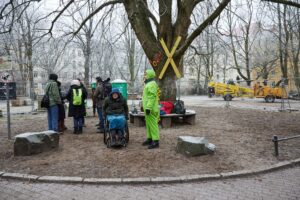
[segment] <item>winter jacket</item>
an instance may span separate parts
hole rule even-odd
[[[102,83],[98,83],[94,93],[94,97],[96,101],[96,105],[98,108],[102,108],[104,99],[102,98],[103,96],[103,91],[104,93]]]
[[[85,106],[84,102],[87,97],[87,95],[86,90],[82,89],[81,87],[76,85],[72,85],[69,90],[67,94],[66,98],[69,102],[69,107],[68,116],[71,117],[84,117],[85,111]],[[77,93],[80,88],[82,91],[82,104],[80,105],[73,105],[73,89],[75,89]]]
[[[58,86],[56,82],[57,81],[51,80],[50,79],[46,85],[45,90],[45,95],[48,92],[49,97],[50,101],[50,107],[58,104],[61,104],[61,100]]]
[[[146,79],[144,88],[143,93],[142,102],[143,100],[143,107],[144,111],[147,109],[151,111],[152,112],[158,113],[159,112],[158,101],[159,101],[158,90],[159,89],[157,84],[154,79],[155,78],[155,74],[154,70],[146,70]]]
[[[124,99],[122,95],[118,92],[119,97],[117,99],[113,99],[112,96],[113,92],[111,92],[109,96],[105,98],[103,106],[103,114],[104,116],[108,115],[119,114],[124,114],[126,118],[127,120],[128,118],[128,107],[126,99]]]

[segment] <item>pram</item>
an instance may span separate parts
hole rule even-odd
[[[103,141],[107,146],[107,148],[114,147],[122,147],[120,146],[126,147],[129,141],[129,132],[127,120],[126,120],[124,129],[118,129],[118,128],[110,130],[109,121],[106,116],[105,118],[105,122],[104,133]]]

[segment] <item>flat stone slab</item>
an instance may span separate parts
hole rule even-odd
[[[31,132],[20,134],[16,136],[15,135],[14,146],[14,155],[17,156],[28,156],[34,154],[40,153],[54,148],[58,148],[59,144],[59,135],[57,132],[53,131],[45,131],[43,132]]]

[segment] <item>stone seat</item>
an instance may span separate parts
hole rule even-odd
[[[15,135],[14,146],[14,155],[17,156],[26,156],[39,153],[50,150],[50,149],[57,148],[59,145],[59,135],[57,132],[53,131],[45,131],[43,132],[31,132],[20,134],[16,136]]]

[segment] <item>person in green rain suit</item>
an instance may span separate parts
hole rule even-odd
[[[155,71],[153,70],[146,70],[145,85],[144,87],[142,100],[143,102],[143,108],[145,112],[146,130],[147,135],[147,139],[143,142],[143,146],[147,146],[148,144],[148,149],[158,148],[159,146],[159,130],[158,126],[159,116],[159,109],[158,104],[159,98],[158,94],[159,90],[158,86],[154,79],[155,77]]]

